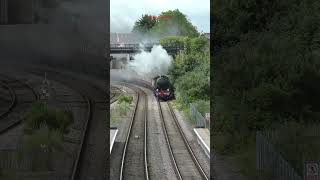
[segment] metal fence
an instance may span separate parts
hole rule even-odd
[[[36,162],[32,160],[33,158],[37,156],[41,156],[38,151],[27,156],[29,157],[21,158],[21,160],[18,156],[18,151],[20,150],[14,149],[0,149],[0,170],[9,170],[10,174],[10,179],[15,180],[66,180],[70,179],[70,173],[68,173],[68,169],[64,172],[60,170],[58,172],[56,167],[60,166],[63,168],[67,168],[63,165],[59,164],[56,162],[51,162],[51,167],[52,165],[54,170],[48,171],[34,171],[33,169]],[[2,178],[1,176],[0,179]]]
[[[257,132],[256,135],[256,153],[257,169],[263,179],[268,180],[302,180],[302,177],[297,174],[296,172],[286,160],[282,157],[280,153],[276,151],[273,145],[271,144],[266,136],[264,136],[262,132]]]
[[[202,115],[197,109],[195,105],[194,104],[190,104],[190,108],[191,118],[193,122],[195,122],[197,128],[209,128],[210,126],[210,120],[206,120]]]

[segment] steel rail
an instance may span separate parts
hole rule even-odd
[[[0,82],[0,85],[6,88],[6,90],[7,88],[9,92],[11,97],[11,102],[8,108],[4,112],[0,114],[0,119],[1,119],[7,116],[12,110],[16,104],[17,102],[17,96],[13,89],[8,85],[6,84],[8,83]]]
[[[170,103],[167,102],[170,112],[173,118],[175,123],[177,126],[185,144],[195,164],[203,178],[203,179],[208,180],[209,180],[209,179],[205,172],[201,166],[192,149],[189,142],[188,141],[178,121],[176,116]]]
[[[70,83],[65,82],[68,80],[59,80],[55,79],[56,82],[59,82],[65,86],[66,86],[78,93],[85,101],[87,105],[87,110],[88,108],[86,120],[84,126],[84,130],[82,131],[79,148],[77,151],[76,157],[74,165],[72,169],[71,178],[71,180],[75,180],[79,174],[80,164],[81,155],[83,154],[83,148],[87,134],[88,134],[88,127],[89,123],[92,118],[92,100],[84,93],[78,89],[69,85],[66,85]],[[42,74],[38,72],[40,71],[32,71],[30,70],[29,72],[36,75],[40,75]],[[59,75],[62,76],[62,74],[58,72],[53,70],[49,70],[49,71],[54,73],[59,76]],[[71,77],[70,77],[68,78],[75,79]]]
[[[130,137],[132,133],[132,129],[133,123],[136,118],[137,108],[141,98],[140,97],[140,93],[145,95],[143,96],[147,97],[145,99],[144,105],[145,103],[144,117],[144,145],[143,149],[144,157],[144,171],[145,179],[148,180],[149,180],[148,163],[148,155],[147,150],[148,152],[147,139],[148,134],[147,129],[147,123],[148,115],[147,110],[148,104],[147,95],[142,90],[135,87],[136,91],[137,98],[135,102],[135,107],[131,117],[131,119],[128,132],[126,138],[125,145],[123,150],[122,161],[121,159],[120,175],[119,179],[122,180],[124,179],[124,175],[125,165],[126,154]],[[129,86],[127,83],[126,86]]]
[[[140,97],[139,93],[136,93],[137,97],[136,101],[135,102],[135,107],[131,117],[130,123],[126,138],[125,143],[125,145],[123,151],[120,170],[120,175],[119,179],[121,180],[123,179],[124,163],[126,156],[126,152],[130,136],[131,136],[131,131],[134,119],[135,119],[135,117],[138,105]]]
[[[162,108],[160,103],[158,99],[157,101],[159,109],[160,118],[162,121],[163,130],[168,147],[170,154],[170,158],[172,163],[174,167],[174,170],[178,179],[181,180],[183,180],[182,176],[179,169],[173,153],[173,149],[169,139],[167,128],[167,126],[164,120]]]
[[[12,95],[14,95],[14,98],[7,111],[1,114],[0,115],[0,119],[2,119],[8,116],[14,109],[19,104],[17,95],[15,92],[14,87],[11,87],[10,82],[5,82],[8,81],[12,81],[19,84],[20,85],[22,85],[22,87],[25,87],[31,91],[35,99],[34,101],[35,101],[39,98],[38,97],[34,89],[28,84],[22,81],[12,77],[2,74],[0,74],[0,76],[5,78],[3,81],[3,79],[1,80],[3,85],[8,87],[11,94]],[[14,127],[20,123],[21,123],[22,119],[20,119],[16,121],[11,121],[4,127],[0,129],[0,134],[1,134],[9,130]]]

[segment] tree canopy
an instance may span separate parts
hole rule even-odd
[[[212,4],[213,32],[214,60],[212,101],[214,116],[213,130],[214,134],[227,134],[222,146],[224,152],[232,150],[239,152],[248,152],[249,143],[255,136],[256,131],[262,131],[267,132],[285,126],[281,130],[283,137],[289,137],[293,126],[287,126],[292,123],[296,126],[301,126],[319,124],[320,112],[320,86],[318,82],[320,78],[320,16],[319,12],[320,2],[316,0],[273,0],[269,1],[253,0],[215,0]],[[300,154],[291,152],[291,156],[283,152],[284,157],[290,161],[298,169],[302,170],[302,161],[306,158],[303,154],[310,154],[309,148],[300,148]],[[282,152],[288,149],[290,141],[284,140],[277,143],[282,145]],[[295,146],[301,146],[295,141]],[[214,147],[220,147],[216,143]]]
[[[136,21],[132,31],[138,33],[144,33],[144,34],[158,37],[171,36],[182,36],[195,37],[199,36],[199,34],[196,27],[188,20],[186,15],[185,15],[177,9],[175,10],[170,10],[162,12],[157,18],[150,18],[153,16],[147,15],[143,15],[142,18]],[[162,17],[168,17],[166,18],[160,18]]]
[[[144,14],[146,15],[142,15],[142,17],[138,20],[136,21],[132,30],[132,32],[137,33],[148,33],[153,26],[155,26],[155,25],[157,21],[158,20],[154,18],[150,18],[151,16],[152,15]]]
[[[177,99],[179,103],[183,106],[187,107],[191,103],[199,101],[209,101],[210,87],[209,88],[210,65],[210,61],[209,40],[202,36],[196,37],[170,36],[160,40],[161,45],[173,44],[177,44],[185,47],[185,50],[177,55],[174,60],[169,72],[170,78],[176,89]]]

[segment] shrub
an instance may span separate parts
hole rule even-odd
[[[51,170],[53,160],[57,159],[62,157],[63,147],[63,136],[60,131],[55,130],[51,130],[45,126],[41,126],[39,129],[35,130],[33,134],[24,137],[22,147],[23,148],[19,148],[18,160],[22,160],[26,159],[31,161],[33,170]]]
[[[41,124],[45,124],[47,125],[49,129],[59,130],[61,132],[66,132],[67,128],[73,123],[73,117],[72,112],[65,111],[63,110],[50,108],[45,104],[41,102],[36,102],[32,107],[30,111],[26,113],[25,117],[27,126],[29,129],[34,130],[39,129]]]
[[[124,103],[131,104],[133,100],[133,96],[127,96],[123,95],[119,97],[118,100],[118,104]]]

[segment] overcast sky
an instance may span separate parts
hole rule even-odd
[[[159,15],[163,11],[172,10],[177,9],[184,14],[185,14],[192,24],[196,26],[199,32],[210,32],[210,0],[111,0],[110,5],[110,9],[111,13],[110,22],[111,23],[110,28],[111,32],[126,33],[131,32],[134,22],[138,19],[144,14]]]

